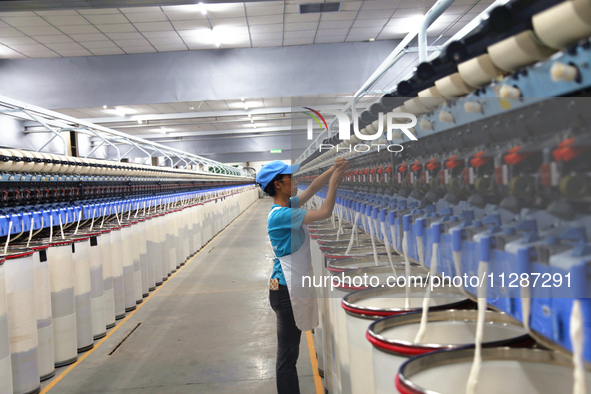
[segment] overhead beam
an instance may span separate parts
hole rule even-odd
[[[0,60],[0,94],[50,109],[103,107],[102,106],[134,105],[211,100],[230,100],[242,97],[249,98],[293,97],[332,94],[341,94],[356,91],[397,44],[398,40],[391,41],[355,42],[279,47],[220,49],[68,58]]]
[[[291,128],[290,126],[274,127],[251,129],[225,130],[198,132],[163,133],[155,133],[151,135],[133,135],[143,139],[156,140],[164,138],[169,139],[176,139],[180,138],[184,141],[187,137],[194,138],[213,136],[217,137],[240,136],[264,137],[268,134],[272,133],[276,135],[289,135],[298,134],[306,132],[306,129],[296,128]]]
[[[136,122],[140,120],[145,121],[155,121],[179,119],[195,119],[217,117],[244,116],[263,115],[285,113],[290,113],[309,112],[305,108],[297,106],[292,107],[260,108],[221,111],[208,111],[180,113],[157,114],[147,115],[129,115],[121,117],[107,117],[89,118],[83,119],[84,121],[99,124],[130,122]],[[323,110],[340,109],[343,104],[336,104],[332,105],[323,105],[313,106],[315,110],[321,111]]]
[[[306,134],[306,131],[298,131],[296,132],[285,133],[281,132],[277,133],[273,132],[262,134],[255,135],[249,134],[244,134],[232,136],[228,135],[216,136],[198,136],[182,137],[181,139],[175,138],[169,138],[166,136],[162,136],[154,140],[162,144],[167,143],[178,142],[199,141],[204,142],[204,141],[229,139],[252,138],[267,138],[281,136],[290,136],[292,137],[298,135]]]
[[[233,134],[262,134],[270,132],[276,132],[283,131],[289,133],[289,132],[303,129],[294,129],[290,126],[280,126],[278,127],[271,127],[243,129],[223,130],[198,131],[190,132],[181,132],[159,133],[135,135],[134,136],[144,139],[153,139],[165,137],[170,138],[192,137],[213,135],[217,136]]]
[[[201,156],[220,155],[228,153],[232,156],[234,153],[249,154],[256,161],[256,155],[261,152],[269,152],[274,149],[291,150],[302,151],[307,145],[306,133],[302,133],[295,135],[276,135],[272,137],[264,138],[253,137],[251,138],[213,138],[205,140],[191,140],[193,139],[170,141],[169,140],[158,143],[164,146],[189,152]],[[136,150],[130,153],[128,157],[141,157],[145,155],[141,152]],[[108,150],[112,151],[111,146]]]
[[[253,153],[249,152],[243,153],[221,153],[213,154],[208,156],[209,159],[224,163],[239,162],[267,161],[280,160],[295,160],[301,153],[304,149],[294,149],[290,150],[283,150],[282,153],[270,153],[270,151],[257,152]]]

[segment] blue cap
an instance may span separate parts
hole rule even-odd
[[[277,160],[269,163],[265,165],[261,168],[257,174],[256,178],[256,182],[262,186],[260,187],[264,190],[267,186],[277,175],[282,174],[293,174],[299,170],[300,166],[299,164],[288,165],[281,161]]]

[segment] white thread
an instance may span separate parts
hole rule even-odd
[[[370,223],[371,223],[371,221],[368,217],[368,226],[370,231],[370,235],[372,246],[373,255],[375,264],[377,266],[379,265],[379,261],[376,248],[374,237],[373,228]]]
[[[35,218],[31,217],[31,222],[29,235],[28,240],[26,246],[28,248],[33,235],[34,219]]]
[[[62,215],[58,214],[59,223],[60,227],[61,238],[64,239],[65,239],[65,236],[64,235],[62,223],[61,216]]]
[[[475,339],[475,345],[474,358],[468,379],[466,390],[466,394],[475,394],[478,383],[478,378],[482,363],[482,346],[483,332],[486,315],[487,301],[487,281],[485,280],[479,287],[477,291],[478,295],[477,303],[478,307],[477,323]],[[488,263],[482,260],[479,264],[478,276],[484,278],[488,269]]]
[[[431,286],[427,286],[427,289],[423,300],[422,307],[422,314],[419,329],[414,340],[414,343],[419,343],[422,341],[427,330],[428,314],[431,295]],[[437,260],[439,243],[433,243],[432,250],[430,273],[432,279],[437,273]]]
[[[4,255],[8,254],[7,253],[10,240],[10,237],[12,225],[12,220],[9,221],[9,222],[7,238],[5,244],[4,251]]]
[[[461,251],[453,251],[452,256],[453,254],[453,259],[456,272],[456,276],[460,277],[462,276],[461,263]],[[460,287],[459,287],[463,295],[468,296],[462,281],[462,283]]]
[[[405,288],[406,297],[405,300],[405,309],[410,309],[410,294],[411,296],[410,287],[410,280],[407,280],[410,276],[410,263],[408,253],[408,238],[407,231],[404,231],[403,234],[403,245],[402,245],[405,262],[405,274],[407,279]]]
[[[390,227],[392,238],[392,246],[394,250],[398,253],[400,253],[400,252],[397,248],[397,238],[396,225],[394,224],[392,225],[390,225]]]
[[[96,207],[93,208],[93,213],[91,221],[90,231],[92,231],[94,223],[95,215],[96,211]]]
[[[103,228],[105,217],[106,216],[105,213],[106,208],[107,207],[103,208],[102,217],[100,228]]]
[[[118,224],[121,225],[121,222],[119,218],[117,210],[117,206],[114,206],[116,219],[117,219]]]
[[[423,239],[421,236],[417,236],[416,238],[417,244],[417,252],[419,256],[419,261],[421,266],[425,268],[424,253]]]
[[[384,240],[385,247],[388,257],[391,266],[394,274],[394,277],[398,277],[393,261],[389,243],[387,235],[385,228],[385,222],[381,222],[381,227],[382,233]]]
[[[348,247],[345,253],[345,255],[348,255],[350,252],[354,242],[355,237],[355,233],[357,226],[357,222],[359,214],[359,212],[356,212],[351,235],[350,241],[348,245]]]
[[[21,223],[21,232],[16,236],[12,239],[12,242],[16,241],[24,232],[24,222],[22,217],[20,216],[19,216]]]
[[[50,211],[50,230],[49,243],[53,242],[52,241],[53,231],[53,216]]]
[[[44,220],[42,215],[41,218],[41,225],[40,229],[33,234],[33,237],[37,235],[37,234],[43,230],[44,226]],[[27,243],[27,248],[29,245],[29,243]],[[29,241],[30,243],[30,240]]]
[[[78,231],[80,223],[82,212],[82,211],[81,209],[79,213],[77,225],[74,233],[76,235]]]

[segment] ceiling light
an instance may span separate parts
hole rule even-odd
[[[198,8],[200,12],[204,15],[208,14],[207,13],[207,9],[206,9],[204,4],[203,3],[199,3]]]
[[[143,124],[143,121],[141,120],[137,120],[138,125],[139,124]]]
[[[126,108],[121,108],[113,107],[103,106],[105,112],[107,112],[123,117],[130,114],[136,113],[137,111],[132,109]]]
[[[424,15],[412,15],[402,18],[397,18],[391,19],[387,26],[386,24],[385,31],[393,33],[407,33],[413,31],[418,31],[419,28],[424,18]]]
[[[245,98],[243,98],[239,99],[243,102],[244,102]]]
[[[249,112],[247,115],[250,119],[252,116]]]
[[[194,107],[189,107],[190,110],[194,110]]]
[[[374,42],[375,40],[375,38],[371,38],[370,37],[369,42]]]
[[[251,123],[254,123],[254,120],[252,118],[250,119]]]
[[[13,50],[3,45],[0,45],[0,55],[11,55],[15,53]]]
[[[173,128],[161,127],[159,128],[161,129],[155,129],[154,131],[160,132],[163,133],[173,132],[177,130]]]

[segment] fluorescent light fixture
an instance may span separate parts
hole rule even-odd
[[[404,18],[405,22],[412,23],[413,25],[418,24],[416,25],[420,25],[424,18],[424,15],[414,15],[412,16],[411,16]]]
[[[137,113],[137,111],[133,109],[127,108],[115,107],[111,107],[104,105],[103,107],[104,111],[113,114],[123,117],[127,115]]]
[[[395,33],[408,33],[412,31],[418,30],[424,18],[424,15],[412,15],[407,17],[399,18],[394,18],[389,21],[384,30],[388,32]]]
[[[375,38],[371,38],[370,37],[369,42],[374,42],[375,40]]]
[[[10,55],[16,53],[13,50],[3,45],[0,45],[0,55]]]
[[[189,43],[195,43],[209,45],[214,45],[217,47],[246,43],[249,39],[248,27],[244,26],[217,26],[212,29],[206,28],[202,28],[182,31],[183,39]]]

